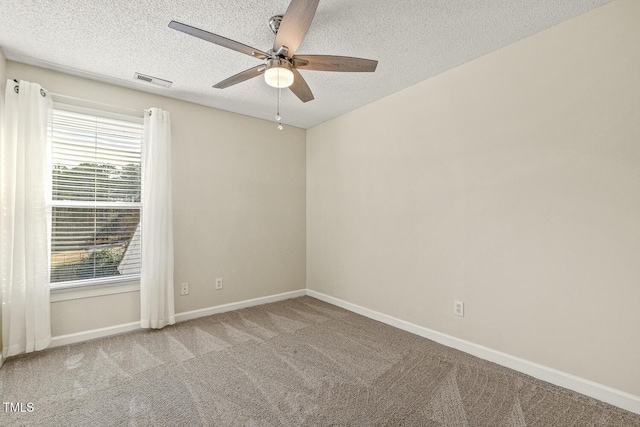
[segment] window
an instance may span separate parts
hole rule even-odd
[[[140,225],[141,201],[141,149],[143,134],[142,118],[116,116],[106,113],[55,104],[53,113],[52,136],[52,198],[51,279],[52,289],[126,280],[139,277],[141,245]]]

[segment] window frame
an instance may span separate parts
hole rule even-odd
[[[123,275],[50,283],[50,301],[54,302],[108,295],[140,291],[140,273]],[[144,118],[142,110],[139,116],[132,114],[123,114],[111,111],[71,104],[64,102],[58,102],[54,100],[53,109],[86,114],[101,117],[126,121],[143,125],[142,133],[144,137]],[[50,207],[89,207],[98,209],[102,207],[119,207],[140,209],[140,217],[142,217],[142,202],[127,202],[59,201],[50,200]],[[50,239],[53,233],[53,226],[50,232]],[[140,244],[142,245],[142,238]]]

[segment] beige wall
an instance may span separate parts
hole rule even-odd
[[[169,111],[172,117],[174,230],[175,250],[175,304],[177,313],[301,289],[305,286],[305,131],[294,127],[278,132],[273,123],[50,71],[9,61],[7,67],[7,76],[39,83],[51,92],[136,109],[159,107]],[[52,332],[54,336],[105,327],[139,320],[139,296],[137,292],[118,295],[52,303]],[[189,296],[179,296],[179,285],[182,281],[190,284]],[[214,291],[216,277],[224,278],[224,290]]]
[[[312,290],[640,396],[640,133],[640,1],[620,0],[307,131],[307,286]],[[454,299],[465,301],[466,317],[453,315]]]

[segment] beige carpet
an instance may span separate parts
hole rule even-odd
[[[0,412],[0,425],[73,426],[489,426],[640,426],[640,416],[630,413],[487,362],[308,297],[295,299],[189,321],[158,331],[141,331],[48,350],[10,359],[0,371],[0,395],[4,402],[33,402],[33,412],[14,414]]]

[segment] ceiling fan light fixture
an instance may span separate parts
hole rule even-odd
[[[286,88],[292,85],[294,80],[294,75],[291,70],[291,66],[287,61],[276,59],[272,59],[267,62],[267,67],[264,73],[266,83],[271,86],[277,88]]]
[[[276,35],[272,48],[265,52],[255,48],[213,33],[175,21],[169,23],[170,28],[234,51],[241,53],[266,62],[258,66],[250,68],[234,75],[216,84],[212,88],[223,89],[259,76],[264,73],[265,82],[272,87],[280,88],[289,88],[296,97],[305,103],[314,99],[313,94],[306,81],[297,69],[340,72],[374,72],[378,61],[359,58],[330,55],[295,55],[302,42],[316,13],[320,0],[291,0],[284,15],[273,16],[270,20],[270,26]]]

